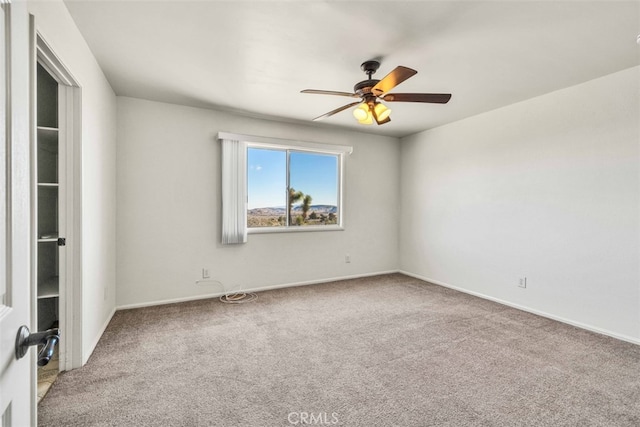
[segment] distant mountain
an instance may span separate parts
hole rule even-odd
[[[256,208],[248,210],[248,215],[263,216],[284,216],[286,212],[286,208],[272,208],[268,207],[266,208]]]
[[[286,213],[286,207],[265,207],[263,208],[256,208],[248,210],[248,215],[263,216],[284,216]],[[337,213],[337,207],[332,205],[311,205],[308,213],[315,212],[318,214],[322,214]],[[293,212],[302,212],[302,205],[297,205],[293,207]]]
[[[332,205],[311,205],[309,211],[309,212],[324,213],[328,214],[329,213],[337,213],[337,207]],[[296,212],[300,212],[302,211],[302,207],[301,205],[297,205],[293,207],[293,211]]]

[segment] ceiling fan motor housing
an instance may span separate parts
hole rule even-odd
[[[380,66],[379,62],[375,60],[370,60],[362,63],[361,68],[367,75],[369,79],[357,83],[354,87],[354,92],[360,96],[365,97],[371,94],[371,90],[380,80],[371,79],[372,74],[376,72]]]
[[[360,96],[364,97],[368,95],[372,95],[372,88],[381,80],[372,79],[368,79],[357,83],[354,87],[354,92]]]

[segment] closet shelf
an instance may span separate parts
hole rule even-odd
[[[57,134],[59,130],[59,129],[55,127],[37,126],[37,129],[39,133],[50,134]]]
[[[38,299],[48,298],[59,297],[59,276],[51,276],[46,279],[40,284],[38,286]]]
[[[58,240],[58,238],[56,237],[54,238],[40,238],[36,241],[39,243],[57,242]]]

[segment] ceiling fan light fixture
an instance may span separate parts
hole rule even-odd
[[[353,114],[356,119],[360,122],[367,119],[370,114],[369,107],[365,102],[363,102],[354,109]]]
[[[364,125],[369,125],[373,124],[373,117],[371,113],[369,113],[366,119],[362,120],[358,120],[358,123]]]
[[[370,112],[372,111],[367,111],[366,116],[365,118],[361,120],[359,118],[358,123],[361,124],[365,125],[369,125],[373,124],[373,114]]]
[[[391,113],[391,109],[387,108],[384,104],[380,103],[376,103],[374,107],[375,114],[379,122],[383,122],[389,117]]]

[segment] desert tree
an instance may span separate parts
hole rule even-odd
[[[302,216],[305,223],[307,220],[308,212],[311,206],[312,199],[311,195],[308,194],[303,197],[302,208]]]
[[[295,203],[303,199],[304,195],[301,191],[297,191],[293,188],[289,186],[288,193],[288,221],[289,225],[293,225],[292,216],[292,211],[294,203]]]

